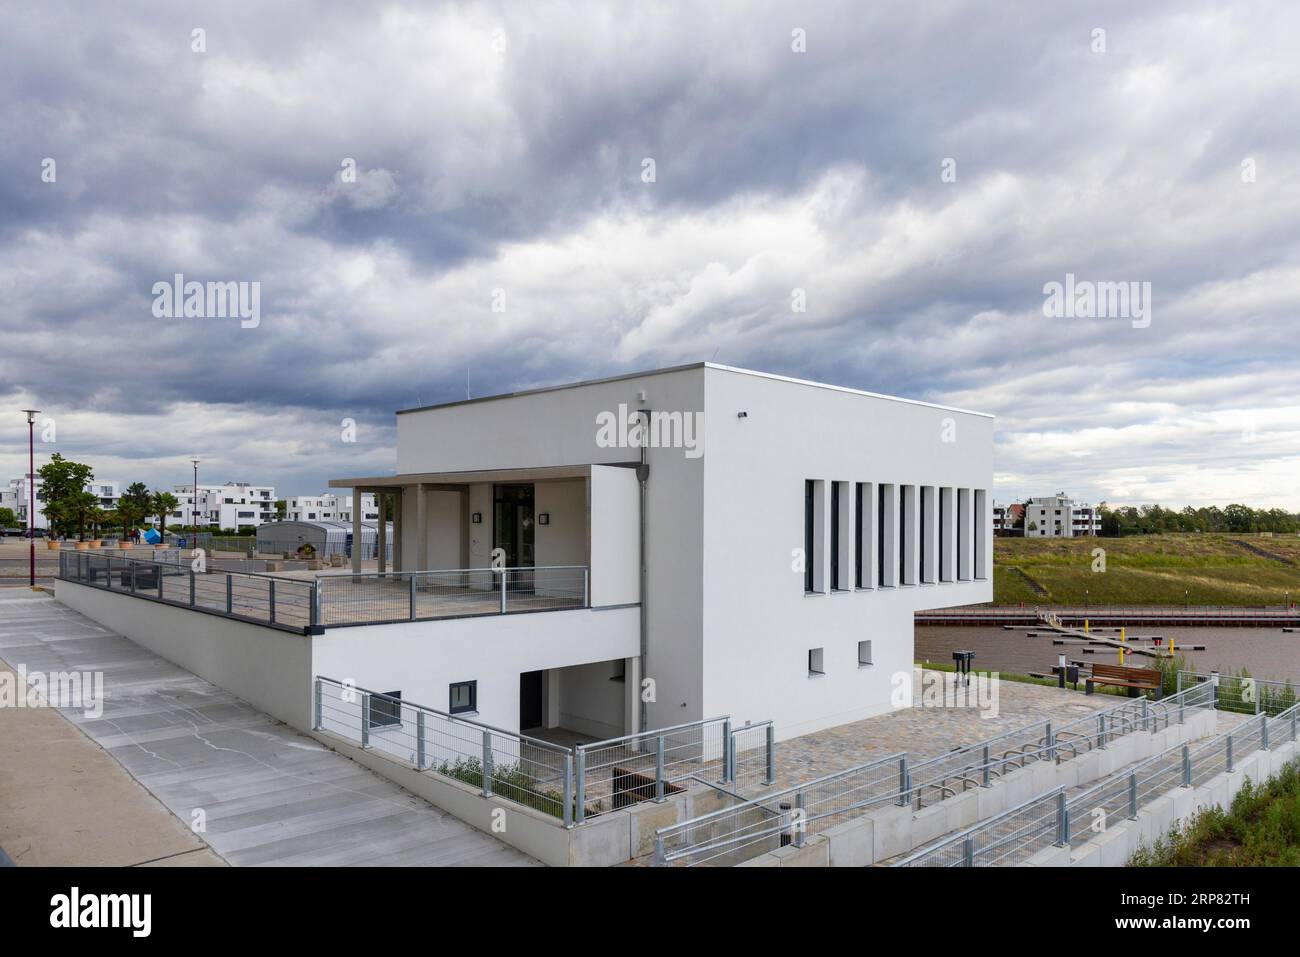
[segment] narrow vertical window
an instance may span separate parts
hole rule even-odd
[[[888,585],[886,568],[887,558],[887,542],[892,532],[892,526],[886,525],[886,512],[888,506],[890,487],[882,485],[878,491],[877,504],[877,585],[882,588]]]
[[[814,589],[814,573],[815,547],[814,524],[815,519],[814,496],[814,480],[805,480],[805,524],[804,547],[804,584],[806,593],[811,593]]]
[[[855,544],[854,553],[855,559],[854,588],[864,588],[863,571],[863,551],[867,546],[864,534],[865,523],[864,516],[864,483],[855,483]]]
[[[830,577],[830,590],[838,590],[842,584],[840,576],[840,490],[841,482],[831,482],[831,506],[830,529],[831,538],[830,559],[831,564]]]

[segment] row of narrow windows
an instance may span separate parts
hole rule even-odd
[[[987,490],[944,486],[817,480],[805,480],[804,589],[807,593],[987,579],[986,554],[988,529]]]

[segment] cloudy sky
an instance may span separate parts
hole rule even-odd
[[[166,486],[188,480],[192,452],[205,459],[204,478],[275,483],[282,495],[320,492],[330,477],[392,470],[394,409],[705,359],[996,413],[998,499],[1066,490],[1093,500],[1300,507],[1300,82],[1294,47],[1300,15],[1296,3],[1100,2],[746,3],[698,4],[4,3],[0,76],[0,481],[25,471],[26,429],[19,409],[34,404],[55,421],[56,442],[37,447],[93,463],[98,477]],[[154,316],[153,285],[180,273],[190,280],[261,283],[260,321]],[[1045,316],[1045,284],[1077,281],[1151,283],[1147,318]],[[344,417],[359,423],[356,444],[339,441]]]

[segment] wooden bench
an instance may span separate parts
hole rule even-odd
[[[1131,697],[1136,697],[1139,692],[1145,690],[1161,690],[1161,673],[1156,669],[1134,668],[1093,663],[1090,676],[1086,679],[1086,694],[1094,694],[1094,684],[1109,685],[1129,688]]]

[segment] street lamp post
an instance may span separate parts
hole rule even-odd
[[[193,498],[191,511],[193,524],[193,540],[191,544],[192,548],[198,548],[198,496],[197,473],[198,467],[200,460],[196,458],[192,459],[194,477],[193,484]]]
[[[34,423],[39,410],[30,409],[25,411],[29,428],[29,461],[28,482],[29,498],[28,519],[29,555],[29,583],[31,588],[35,590],[35,577],[34,492],[35,477],[34,468]]]

